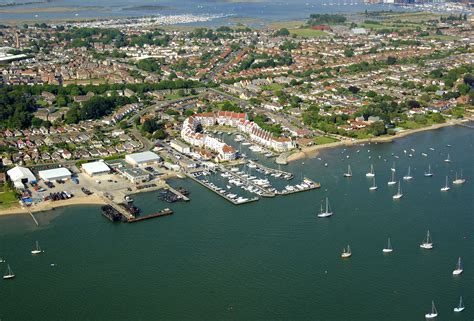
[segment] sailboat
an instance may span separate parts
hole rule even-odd
[[[350,165],[348,165],[348,169],[346,173],[345,172],[343,176],[346,177],[352,177],[352,173]]]
[[[461,257],[459,257],[458,260],[456,267],[455,271],[454,269],[452,273],[454,275],[458,275],[462,274],[463,270],[462,266]]]
[[[343,252],[341,254],[341,258],[347,258],[351,257],[352,253],[349,245],[348,244],[347,248],[348,249],[344,248],[343,247]]]
[[[390,182],[389,180],[387,184],[390,185],[394,185],[396,184],[395,177],[395,171],[392,171],[392,176]]]
[[[388,238],[388,242],[387,247],[383,249],[383,253],[389,253],[393,252],[393,247],[392,249],[390,238]]]
[[[12,270],[8,264],[7,269],[7,270],[4,276],[3,275],[3,279],[13,279],[15,276]]]
[[[454,181],[453,180],[453,184],[459,185],[464,184],[466,180],[462,178],[462,169],[461,172],[460,178],[458,178],[457,173],[456,171],[456,177]]]
[[[370,191],[374,191],[377,190],[378,186],[377,188],[375,181],[375,176],[373,179],[373,185],[370,187],[369,188]]]
[[[321,202],[321,207],[320,212],[317,216],[320,218],[325,218],[329,217],[333,215],[333,212],[330,210],[329,205],[328,198],[326,198],[326,205],[325,210],[324,212],[322,204]]]
[[[396,171],[395,162],[393,162],[391,169],[392,172],[395,172]]]
[[[422,244],[420,244],[420,248],[427,249],[433,249],[433,244],[429,230],[428,229],[426,237]]]
[[[429,164],[428,172],[425,172],[424,175],[426,177],[432,177],[433,175],[432,170],[431,172],[431,167]]]
[[[408,172],[406,176],[403,177],[404,180],[410,180],[414,178],[411,176],[411,170],[410,165],[408,168]]]
[[[451,162],[449,152],[447,156],[447,157],[444,161],[444,162],[449,163]]]
[[[0,263],[5,263],[6,261],[2,258],[0,256]]]
[[[438,313],[435,306],[434,301],[432,301],[432,308],[430,313],[425,314],[425,318],[429,319],[436,318],[438,315]]]
[[[36,249],[32,250],[31,253],[32,254],[39,254],[44,252],[40,247],[38,241],[36,241]]]
[[[370,170],[370,172],[366,173],[366,177],[375,177],[375,175],[373,165],[371,165]]]
[[[464,303],[463,305],[462,295],[460,298],[459,304],[458,306],[454,308],[454,312],[462,312],[465,308]]]
[[[395,200],[400,199],[403,195],[401,191],[401,189],[400,180],[398,183],[398,190],[397,194],[393,195],[393,199]]]
[[[444,192],[450,190],[450,187],[448,185],[448,176],[446,176],[446,182],[445,186],[440,189],[440,190]]]

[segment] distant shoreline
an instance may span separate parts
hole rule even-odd
[[[427,127],[412,129],[397,133],[392,136],[383,136],[364,139],[358,140],[350,140],[350,139],[322,145],[316,145],[308,147],[304,147],[302,150],[292,154],[287,157],[287,163],[306,158],[311,158],[317,156],[321,150],[325,149],[341,147],[346,146],[352,146],[372,142],[382,143],[393,142],[393,140],[401,138],[417,133],[425,131],[433,130],[441,128],[460,124],[464,122],[468,122],[469,120],[464,119],[462,120],[451,120],[445,123],[437,124],[432,125]]]

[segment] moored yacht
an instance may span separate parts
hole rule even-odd
[[[431,170],[431,166],[429,165],[428,171],[424,173],[424,176],[427,177],[432,177],[433,175],[432,171]]]
[[[408,170],[407,176],[406,174],[403,178],[405,180],[410,180],[414,178],[411,176],[411,169],[409,165]]]
[[[370,170],[367,174],[366,172],[366,177],[375,177],[375,173],[374,170],[373,165],[371,165]]]
[[[395,171],[392,171],[392,173],[391,180],[386,183],[389,185],[394,185],[398,182],[395,181]]]
[[[375,181],[375,176],[373,179],[373,185],[370,187],[369,188],[370,191],[374,191],[377,190],[378,186],[377,188]]]
[[[393,195],[393,199],[395,200],[400,199],[403,195],[402,190],[401,192],[401,188],[400,181],[398,183],[398,190],[397,194]]]
[[[430,233],[430,232],[428,229],[426,237],[423,242],[424,243],[420,244],[420,248],[427,249],[433,249],[433,242]]]
[[[446,181],[445,186],[440,189],[440,190],[444,192],[445,191],[451,190],[450,189],[450,187],[448,185],[448,176],[446,176]]]
[[[7,270],[3,277],[3,279],[8,280],[6,279],[11,279],[15,278],[15,275],[10,267],[10,265],[8,265],[7,268]]]
[[[464,303],[463,305],[462,295],[460,298],[459,305],[453,309],[455,313],[456,312],[462,312],[465,308]]]
[[[425,314],[425,318],[428,319],[432,319],[437,317],[438,315],[438,313],[435,306],[434,301],[432,301],[432,308],[430,313]]]
[[[348,249],[344,248],[343,249],[343,250],[341,254],[341,258],[347,258],[351,257],[352,253],[349,245],[348,244],[347,248]]]
[[[388,238],[388,242],[387,247],[383,249],[383,253],[389,253],[393,252],[393,249],[391,243],[390,238]]]
[[[461,257],[459,257],[457,262],[455,270],[453,270],[452,274],[454,275],[458,275],[462,274],[463,270],[462,266]]]
[[[44,252],[40,247],[38,241],[36,241],[36,248],[30,252],[32,253],[30,254],[35,254],[33,255],[39,254]]]
[[[449,163],[451,162],[450,158],[450,154],[448,153],[447,157],[444,161],[444,162]]]
[[[352,173],[350,165],[348,165],[348,169],[346,173],[345,172],[343,176],[346,177],[352,177]]]
[[[333,215],[333,212],[330,210],[328,198],[326,198],[326,201],[325,210],[323,210],[323,206],[321,201],[321,207],[320,212],[317,216],[320,218],[325,218],[329,217]]]
[[[459,179],[456,171],[456,177],[454,181],[453,179],[453,184],[459,185],[464,184],[466,180],[462,177],[462,171],[461,169],[461,174]]]

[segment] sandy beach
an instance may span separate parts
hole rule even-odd
[[[305,158],[318,156],[319,151],[324,149],[331,148],[346,146],[351,146],[371,142],[375,142],[382,143],[391,142],[396,139],[420,132],[437,129],[458,124],[469,121],[464,119],[462,120],[452,120],[445,122],[447,123],[436,124],[426,127],[399,132],[392,136],[387,136],[375,137],[366,139],[358,140],[353,140],[349,139],[342,141],[321,145],[317,145],[303,148],[301,151],[296,152],[287,157],[287,162],[291,162]]]
[[[76,197],[66,200],[54,201],[48,201],[33,205],[29,209],[33,213],[52,210],[53,209],[61,207],[79,205],[105,205],[106,203],[101,197],[94,195],[86,196]],[[0,210],[0,216],[6,215],[21,214],[28,214],[28,210],[22,207],[15,207],[7,209]]]

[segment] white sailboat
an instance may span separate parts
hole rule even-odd
[[[452,274],[454,275],[458,275],[462,274],[463,270],[462,266],[461,257],[459,257],[456,266],[455,270],[453,270]]]
[[[369,188],[370,191],[374,191],[377,190],[378,186],[377,188],[375,181],[375,176],[373,179],[373,185],[370,187]]]
[[[466,180],[464,179],[463,178],[462,171],[461,169],[461,174],[459,179],[456,171],[456,177],[454,181],[453,180],[453,184],[459,185],[464,184]]]
[[[433,175],[432,171],[431,170],[431,166],[429,165],[428,171],[424,173],[424,176],[427,177],[432,177]]]
[[[449,163],[451,162],[449,152],[447,156],[447,157],[444,161],[444,162]]]
[[[330,210],[328,198],[326,198],[326,205],[325,210],[324,212],[322,204],[321,202],[321,207],[320,212],[317,216],[320,218],[325,218],[329,217],[333,215],[333,212]]]
[[[395,172],[396,171],[395,162],[393,162],[391,169],[392,172]]]
[[[446,176],[446,182],[445,186],[440,189],[440,190],[444,192],[450,190],[450,187],[448,185],[448,176]]]
[[[33,255],[39,254],[44,252],[40,247],[38,241],[36,241],[36,248],[30,252],[32,253],[30,254],[35,254]]]
[[[389,180],[387,184],[390,185],[394,185],[396,184],[395,177],[395,171],[392,171],[392,174],[390,182]]]
[[[343,250],[341,254],[341,258],[347,258],[351,257],[352,253],[349,245],[348,244],[347,248],[348,249],[344,248],[343,249]]]
[[[464,303],[463,305],[462,295],[460,298],[459,305],[453,309],[455,313],[456,312],[462,312],[465,308]]]
[[[430,313],[425,314],[425,318],[429,319],[436,318],[438,315],[438,313],[435,306],[434,301],[432,301],[432,308]]]
[[[430,232],[428,229],[426,237],[422,244],[420,244],[420,248],[427,249],[433,249],[433,242],[430,233]]]
[[[406,176],[403,177],[404,180],[410,180],[414,178],[411,176],[411,170],[410,165],[408,168],[408,172]]]
[[[7,266],[7,270],[4,276],[3,275],[3,279],[12,279],[16,276],[15,275],[9,265]]]
[[[393,195],[393,199],[395,200],[400,199],[403,195],[403,194],[401,190],[401,185],[399,180],[398,185],[398,190],[397,194]]]
[[[350,165],[348,165],[348,169],[346,173],[345,172],[343,176],[346,177],[352,177],[352,173]]]
[[[366,177],[375,177],[375,173],[374,170],[373,165],[371,165],[370,170],[370,172],[366,173]]]
[[[391,241],[389,237],[388,240],[388,242],[387,247],[383,249],[383,253],[389,253],[393,252],[393,249],[391,245]]]

